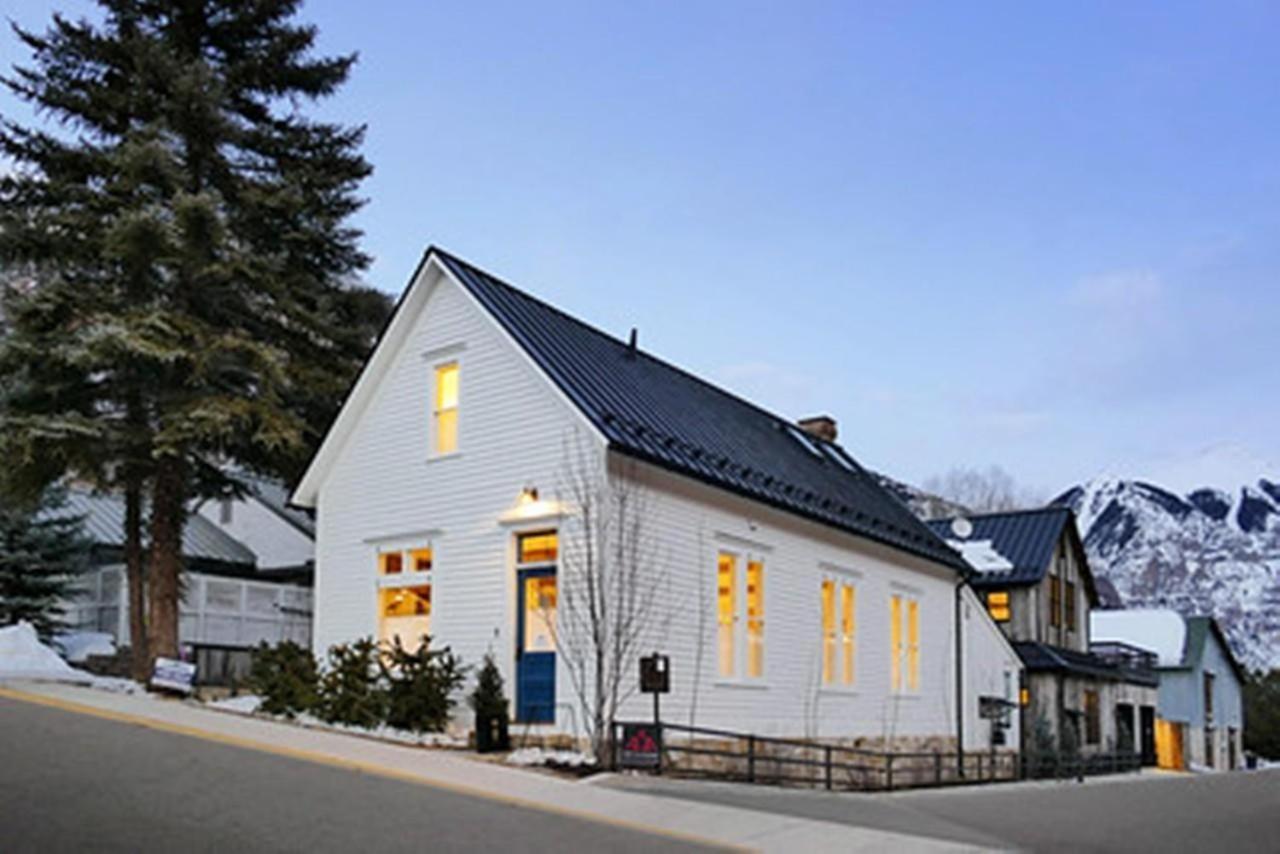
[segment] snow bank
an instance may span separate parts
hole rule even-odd
[[[231,697],[207,703],[210,708],[242,714],[249,715],[256,713],[262,701],[258,695],[241,695],[235,697]]]
[[[91,656],[113,656],[117,653],[113,637],[110,633],[88,632],[70,632],[55,636],[53,640],[54,645],[70,663],[83,663]]]
[[[513,765],[524,766],[558,765],[574,767],[595,765],[595,758],[589,754],[576,751],[564,750],[549,750],[537,747],[519,749],[506,756],[506,762]]]
[[[92,684],[93,677],[68,665],[53,649],[41,643],[33,626],[26,622],[0,629],[0,679],[8,680],[15,679],[43,680]]]
[[[373,729],[330,723],[308,714],[303,714],[296,717],[293,722],[312,728],[327,730],[417,746],[444,747],[467,747],[467,740],[443,733],[419,733],[382,726]],[[206,703],[207,707],[223,711],[246,715],[257,715],[262,699],[255,695],[242,695]],[[285,717],[262,714],[263,717],[283,722],[287,721]]]

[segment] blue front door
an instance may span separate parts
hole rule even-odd
[[[557,601],[555,568],[543,568],[518,571],[518,599],[516,705],[517,721],[534,723],[555,722],[555,680],[556,660],[554,634]]]

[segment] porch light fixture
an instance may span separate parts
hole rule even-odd
[[[518,506],[526,506],[537,503],[539,499],[538,490],[534,487],[530,486],[526,486],[522,489],[517,502]]]

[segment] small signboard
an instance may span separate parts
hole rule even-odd
[[[1015,704],[1000,697],[988,696],[979,696],[979,718],[1000,721],[1005,721],[1009,718],[1011,711]]]
[[[153,673],[150,682],[150,687],[189,694],[193,691],[196,672],[196,666],[192,663],[168,658],[158,657],[155,662]]]
[[[622,768],[633,768],[656,769],[660,767],[660,732],[650,724],[623,724],[622,729],[622,738],[620,748],[619,763]]]
[[[655,653],[640,658],[640,689],[642,693],[663,694],[670,692],[670,669],[669,656]]]

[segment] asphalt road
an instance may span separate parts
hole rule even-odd
[[[397,780],[0,698],[0,852],[116,851],[351,852],[434,851],[692,851],[696,847],[674,839]]]
[[[1016,848],[1030,851],[1113,852],[1280,852],[1280,770],[1209,775],[1149,775],[1091,779],[1082,784],[1072,782],[996,785],[876,795],[789,790],[771,787],[634,777],[616,778],[610,785],[655,794],[950,840],[986,847]]]

